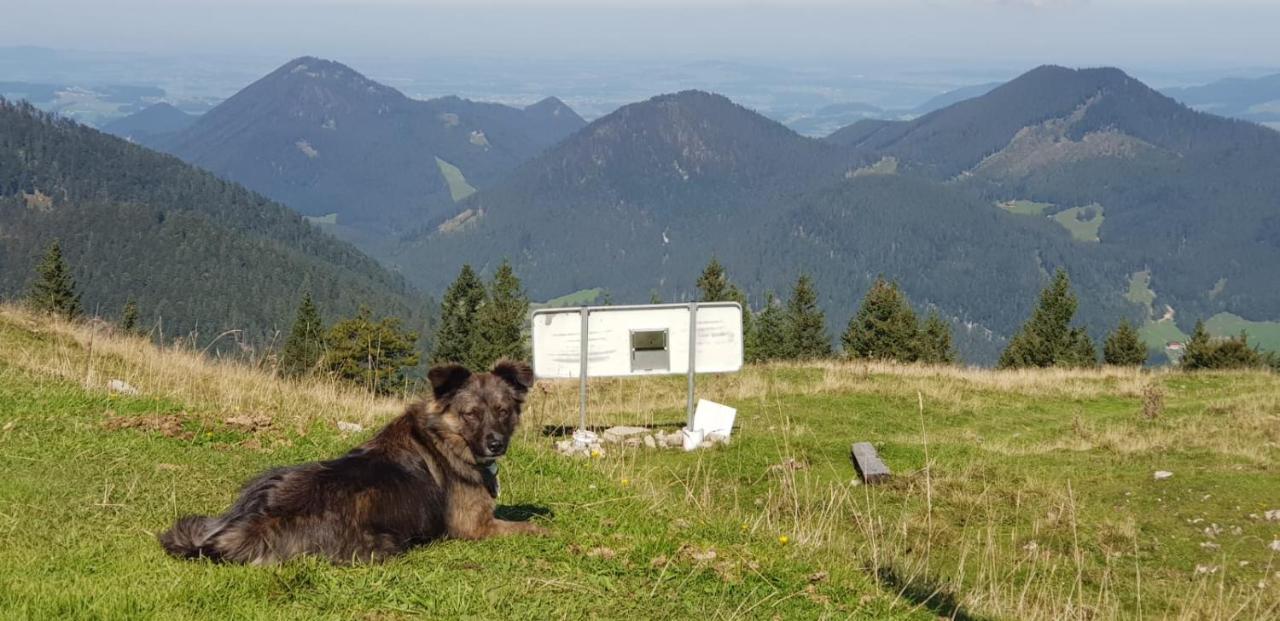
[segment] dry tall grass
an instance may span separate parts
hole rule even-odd
[[[300,429],[313,422],[344,420],[368,425],[384,420],[401,409],[404,403],[395,399],[378,397],[325,377],[283,381],[268,369],[256,368],[238,361],[214,359],[181,344],[158,347],[145,338],[117,333],[109,325],[91,322],[69,322],[47,317],[38,317],[20,307],[0,305],[0,346],[6,350],[2,362],[38,381],[50,377],[80,383],[86,390],[108,392],[110,380],[123,380],[145,396],[176,402],[196,416],[219,416],[246,413],[269,415],[278,422]]]

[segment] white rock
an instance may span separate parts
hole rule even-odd
[[[639,441],[638,436],[648,433],[649,429],[642,427],[616,426],[606,429],[602,434],[602,439],[607,443],[619,443],[629,438],[636,437],[637,442]]]
[[[1276,552],[1280,552],[1280,539],[1272,541],[1269,546],[1271,550]]]
[[[644,445],[648,448],[657,448],[658,444],[654,437],[651,435],[646,435],[643,439]]]
[[[1217,566],[1201,565],[1197,565],[1195,569],[1195,574],[1199,575],[1204,574],[1213,574],[1217,572],[1218,568]]]
[[[1264,516],[1266,520],[1271,521],[1280,521],[1280,509],[1276,509],[1272,510],[1268,510],[1264,512]]]
[[[363,431],[364,427],[360,424],[344,421],[337,421],[337,428],[344,433],[358,433]]]
[[[118,379],[112,379],[107,384],[108,390],[113,393],[128,395],[138,395],[139,391],[134,387],[122,380]]]
[[[1173,472],[1161,470],[1154,472],[1153,478],[1156,480],[1165,480],[1170,478],[1173,476]]]

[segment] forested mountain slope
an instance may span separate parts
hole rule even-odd
[[[23,295],[30,283],[35,265],[50,242],[59,239],[89,311],[114,318],[129,298],[137,301],[147,327],[162,321],[165,336],[185,335],[196,329],[208,337],[224,330],[244,330],[251,340],[288,328],[302,293],[309,290],[329,316],[352,313],[363,303],[380,313],[398,316],[421,328],[428,302],[418,297],[399,276],[393,275],[351,246],[322,233],[287,208],[173,158],[37,110],[25,103],[0,102],[0,295],[9,298]]]
[[[199,118],[192,126],[151,144],[285,204],[304,214],[362,230],[392,231],[452,210],[454,202],[491,183],[523,162],[586,124],[560,100],[550,98],[523,109],[450,97],[419,102],[372,80],[339,63],[305,56],[288,63],[244,89]]]

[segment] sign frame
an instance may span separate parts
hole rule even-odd
[[[686,371],[688,385],[687,404],[687,425],[692,426],[695,409],[695,395],[697,367],[698,308],[733,308],[738,311],[737,348],[736,367],[717,372],[735,372],[740,370],[745,362],[745,336],[743,328],[743,307],[737,302],[725,301],[720,302],[696,302],[640,305],[586,306],[539,309],[531,313],[531,338],[535,350],[532,357],[535,377],[541,377],[538,371],[537,339],[532,337],[539,318],[554,315],[576,314],[580,316],[579,341],[579,368],[577,376],[580,385],[579,430],[586,430],[587,386],[590,377],[625,377],[635,375],[679,375],[671,372],[590,374],[588,362],[590,335],[590,315],[624,311],[663,310],[688,310],[688,359]],[[669,348],[672,335],[667,334],[667,343]],[[630,332],[634,332],[635,328],[629,328]]]

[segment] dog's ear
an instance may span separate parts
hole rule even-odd
[[[471,372],[463,366],[452,364],[431,368],[427,375],[432,386],[433,394],[436,399],[441,399],[447,397],[463,385],[471,377]]]
[[[509,384],[521,395],[527,392],[535,380],[533,371],[527,363],[507,360],[500,360],[491,371],[492,375],[501,378]]]

